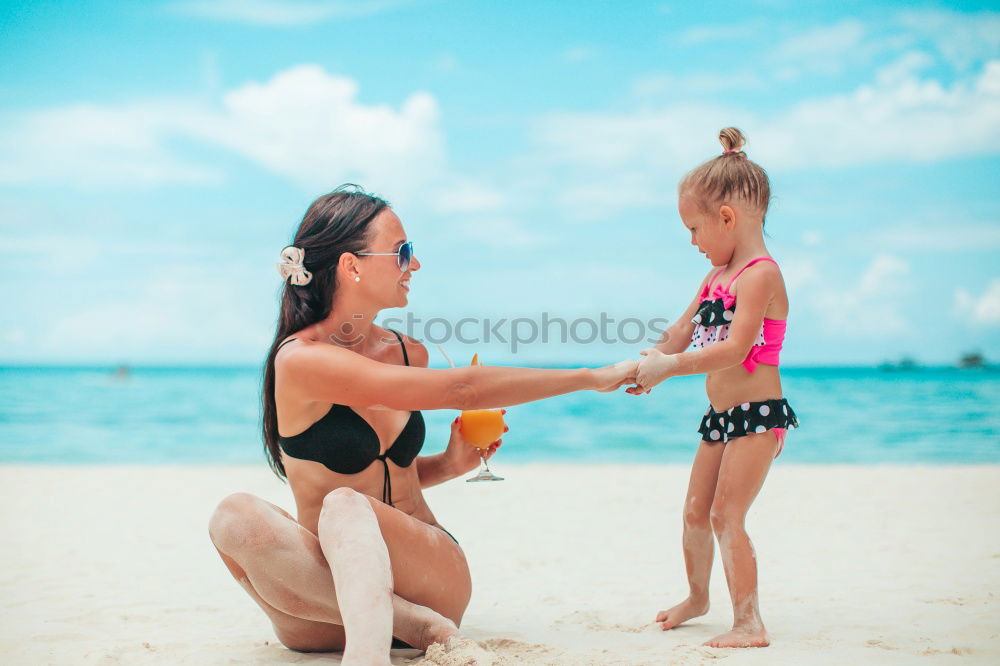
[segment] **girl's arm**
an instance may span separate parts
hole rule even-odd
[[[282,351],[275,362],[276,380],[303,400],[359,407],[383,406],[392,409],[407,410],[496,408],[529,402],[579,390],[615,387],[634,378],[636,364],[628,361],[598,369],[540,369],[487,366],[471,366],[448,369],[434,369],[381,363],[334,345],[305,341]]]
[[[739,303],[726,340],[719,342],[700,350],[683,352],[667,356],[654,347],[641,352],[646,358],[641,362],[637,382],[646,389],[672,376],[710,373],[734,366],[743,362],[760,333],[765,313],[780,282],[780,271],[771,263],[762,263],[748,269],[740,276]]]

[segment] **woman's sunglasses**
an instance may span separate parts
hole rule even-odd
[[[358,256],[397,256],[397,261],[401,272],[405,272],[409,267],[413,254],[413,242],[407,241],[401,245],[396,252],[362,252],[354,253]]]

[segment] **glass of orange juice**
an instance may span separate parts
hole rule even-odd
[[[503,477],[496,476],[489,468],[486,456],[489,446],[501,438],[505,428],[502,409],[480,409],[461,411],[461,429],[463,437],[471,444],[480,450],[481,464],[479,471],[474,477],[469,478],[466,482],[491,481],[502,481]],[[482,365],[477,353],[472,359],[471,366]]]
[[[478,410],[466,410],[461,413],[461,431],[464,438],[471,444],[480,450],[481,464],[479,471],[475,476],[467,479],[468,482],[489,481],[499,481],[504,479],[493,474],[489,468],[486,456],[487,451],[490,445],[500,439],[504,432],[505,425],[501,409],[480,409]]]

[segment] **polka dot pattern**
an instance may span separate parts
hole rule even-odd
[[[703,418],[699,432],[704,440],[712,442],[720,441],[724,442],[756,433],[762,433],[775,428],[793,429],[798,427],[798,420],[794,412],[785,399],[773,399],[759,402],[746,402],[729,408],[723,411],[717,412],[710,405]]]
[[[735,314],[735,304],[727,309],[722,298],[713,300],[707,299],[702,302],[697,312],[691,321],[696,325],[692,334],[691,345],[695,348],[700,349],[727,339],[730,328],[730,323],[733,319]],[[765,346],[763,324],[753,346]]]

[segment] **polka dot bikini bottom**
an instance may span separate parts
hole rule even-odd
[[[783,439],[783,431],[797,428],[799,424],[796,415],[785,398],[754,402],[746,402],[717,413],[711,405],[703,418],[699,431],[704,441],[713,442],[719,441],[726,442],[731,439],[775,429],[779,431],[779,440]]]

